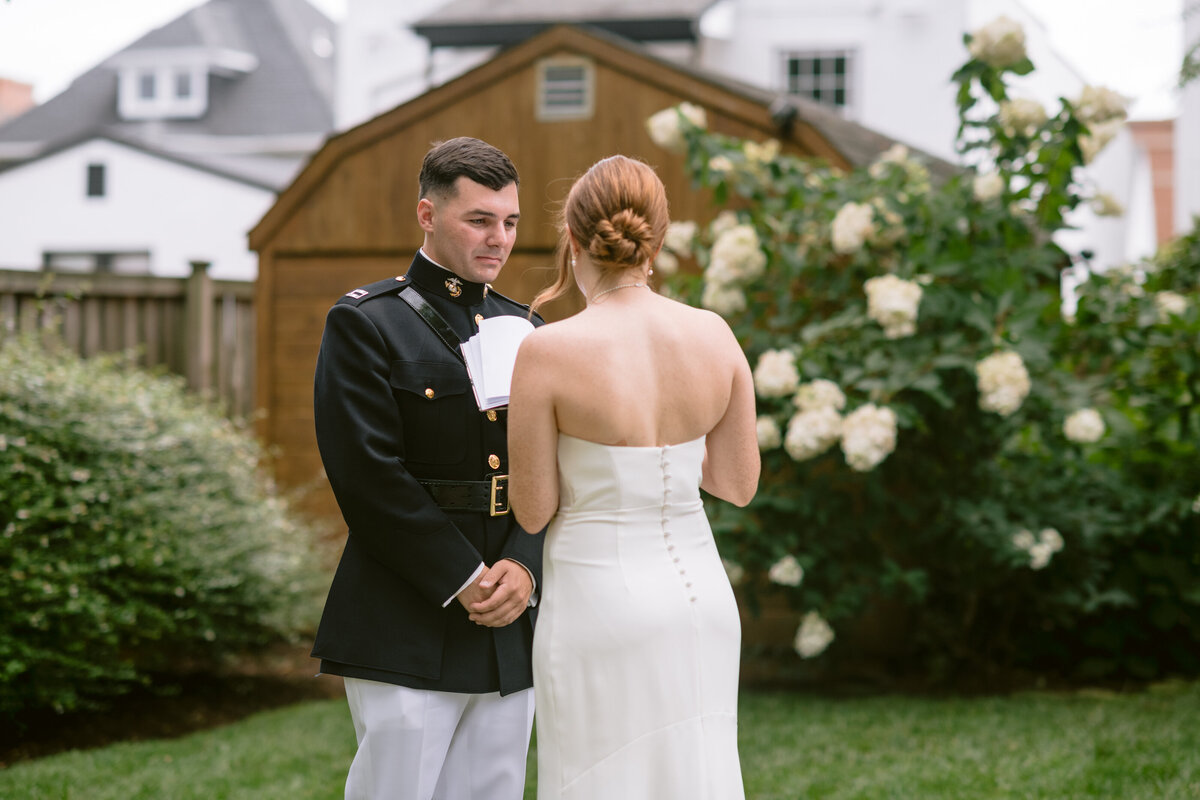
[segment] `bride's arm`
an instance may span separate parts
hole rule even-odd
[[[756,493],[761,466],[760,454],[757,441],[755,399],[752,374],[743,352],[730,331],[725,350],[734,365],[729,404],[720,422],[707,434],[701,488],[715,496],[739,506],[747,505]]]
[[[557,462],[557,426],[554,407],[554,392],[555,372],[544,340],[545,326],[526,337],[519,349],[511,382],[507,432],[509,459],[509,502],[518,522],[526,531],[538,532],[548,523],[557,509],[559,498]]]

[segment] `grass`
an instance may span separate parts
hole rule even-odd
[[[1167,683],[1139,693],[1122,694],[1094,691],[1019,694],[1012,697],[935,699],[890,696],[852,699],[833,699],[786,693],[743,692],[740,716],[740,750],[748,798],[752,800],[827,800],[990,798],[1108,798],[1158,800],[1200,798],[1200,683]],[[313,701],[256,715],[238,723],[177,739],[117,745],[96,750],[71,752],[15,765],[0,773],[0,797],[12,800],[103,800],[225,798],[334,800],[342,796],[345,772],[354,752],[354,736],[344,701]],[[536,797],[535,752],[531,752],[527,800]]]

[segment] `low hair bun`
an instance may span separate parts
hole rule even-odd
[[[624,267],[637,266],[649,260],[652,254],[651,238],[653,237],[653,229],[642,215],[630,209],[621,209],[609,219],[599,220],[596,224],[594,234],[588,248],[589,254],[598,262]]]

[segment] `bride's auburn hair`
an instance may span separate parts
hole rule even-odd
[[[560,218],[560,239],[556,255],[557,275],[554,283],[538,294],[531,305],[534,309],[565,294],[573,282],[569,231],[594,264],[605,270],[617,272],[647,264],[654,258],[662,244],[670,220],[665,188],[653,168],[643,162],[620,155],[614,155],[599,161],[574,183],[564,202]]]

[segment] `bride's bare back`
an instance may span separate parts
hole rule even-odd
[[[643,288],[628,288],[624,297],[613,297],[546,331],[542,353],[561,380],[552,388],[559,430],[569,435],[611,445],[642,446],[676,444],[702,437],[715,427],[729,405],[736,362],[727,352],[728,328],[718,317],[658,296]]]
[[[703,489],[740,505],[753,497],[759,470],[752,378],[746,360],[727,324],[718,316],[657,295],[642,286],[618,289],[574,317],[539,328],[522,345],[513,379],[509,421],[509,452],[516,483],[510,488],[519,520],[528,531],[540,529],[557,508],[557,470],[555,458],[558,432],[602,444],[631,447],[673,445],[707,436]]]

